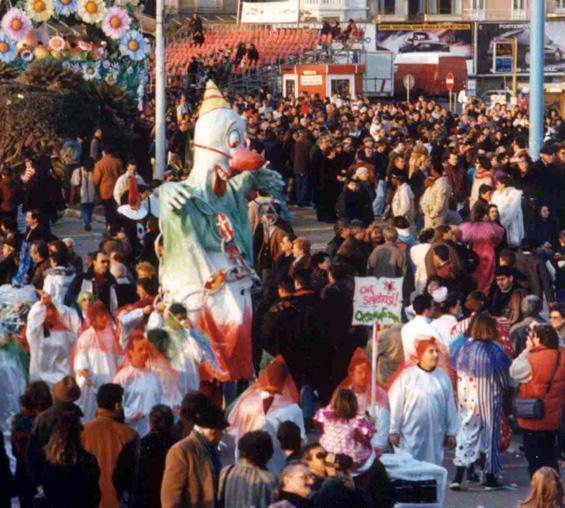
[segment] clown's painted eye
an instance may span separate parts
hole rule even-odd
[[[230,132],[229,136],[228,137],[228,144],[230,148],[236,148],[241,142],[241,138],[239,132],[234,130],[235,131]]]

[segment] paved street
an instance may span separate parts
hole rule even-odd
[[[479,486],[466,484],[467,490],[460,492],[448,491],[445,506],[449,508],[453,507],[462,508],[514,508],[518,502],[527,496],[529,481],[525,460],[519,451],[519,441],[514,441],[512,445],[512,452],[508,451],[503,456],[504,473],[502,481],[509,486],[506,490],[487,492]],[[53,229],[54,233],[60,237],[72,237],[76,242],[76,250],[82,255],[97,249],[104,230],[103,222],[93,222],[93,232],[85,232],[79,218],[66,216],[59,220]],[[300,209],[293,207],[291,209],[293,226],[296,234],[300,236],[306,236],[312,243],[312,252],[325,248],[326,244],[333,236],[333,229],[332,225],[316,222],[315,211],[311,209]],[[449,478],[453,476],[452,452],[447,452],[445,464],[449,471]]]

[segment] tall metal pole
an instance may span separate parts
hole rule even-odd
[[[544,119],[543,101],[544,83],[544,6],[545,0],[530,0],[530,7],[530,85],[529,108],[529,145],[530,155],[534,161],[539,158],[540,149],[543,141]]]
[[[164,0],[156,0],[155,59],[156,74],[155,101],[155,163],[154,178],[163,181],[166,164],[166,83],[165,60],[165,45],[163,25],[164,9]]]

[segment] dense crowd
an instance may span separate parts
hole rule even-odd
[[[408,105],[336,96],[324,101],[317,96],[281,99],[262,92],[256,96],[234,97],[234,108],[246,119],[250,143],[286,181],[282,197],[257,192],[247,196],[253,239],[253,263],[262,283],[254,294],[253,335],[254,379],[223,385],[209,375],[216,361],[209,340],[196,329],[183,304],[164,305],[159,298],[159,184],[134,156],[125,158],[99,128],[89,140],[68,140],[64,148],[75,156],[63,176],[54,174],[49,157],[29,157],[20,171],[4,167],[0,181],[1,293],[12,298],[1,306],[3,333],[0,349],[2,430],[10,433],[16,468],[9,489],[0,489],[5,507],[13,493],[23,506],[145,506],[149,507],[392,506],[398,492],[385,466],[392,450],[407,464],[444,464],[444,448],[453,448],[456,471],[449,487],[460,490],[465,482],[480,482],[489,490],[502,488],[499,473],[513,434],[520,433],[532,483],[532,495],[519,506],[562,507],[563,495],[559,479],[565,395],[565,233],[559,226],[565,223],[565,153],[563,121],[553,112],[546,117],[546,141],[537,162],[528,156],[526,111],[519,107],[487,106],[472,98],[457,117],[435,102],[422,98]],[[403,277],[403,323],[381,329],[377,346],[377,386],[371,386],[370,329],[352,325],[354,276]],[[98,250],[80,258],[72,238],[57,239],[50,230],[62,209],[79,203],[86,232],[91,230],[93,210],[100,204],[107,230]],[[181,94],[170,113],[168,181],[186,179],[195,115]],[[287,204],[315,208],[318,220],[334,224],[335,234],[325,249],[313,253],[309,239],[294,235]],[[11,475],[5,459],[1,469],[7,484]],[[25,228],[18,229],[19,210],[25,215]]]

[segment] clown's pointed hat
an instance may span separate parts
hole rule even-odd
[[[211,79],[207,83],[202,102],[199,112],[200,117],[209,112],[218,109],[231,109],[229,103],[225,99],[220,91],[216,85]]]

